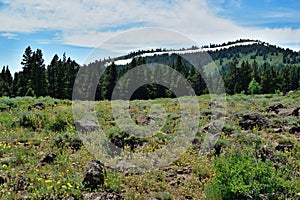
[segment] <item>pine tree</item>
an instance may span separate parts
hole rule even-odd
[[[234,57],[231,61],[229,71],[225,78],[225,84],[226,92],[231,95],[234,94],[237,89],[237,85],[236,85],[238,78],[238,71],[237,64],[238,66],[238,61],[236,57]]]
[[[55,97],[56,91],[56,83],[57,69],[59,62],[59,58],[57,54],[55,54],[52,60],[48,66],[47,69],[48,86],[48,95],[52,97]]]

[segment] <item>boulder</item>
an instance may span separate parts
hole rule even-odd
[[[242,115],[242,119],[240,119],[239,124],[243,129],[248,130],[253,129],[255,127],[261,128],[264,127],[269,127],[269,121],[264,115],[257,113],[250,113]]]
[[[279,144],[274,148],[279,151],[283,151],[284,152],[286,150],[291,151],[289,150],[293,149],[294,145],[293,143],[286,143],[282,144]]]
[[[298,126],[294,126],[296,127],[293,127],[289,129],[289,133],[293,134],[300,133],[300,127]]]
[[[29,184],[27,183],[24,177],[20,176],[17,178],[17,182],[16,189],[17,191],[21,191],[26,190]]]
[[[216,110],[205,110],[207,111],[203,111],[201,114],[204,116],[206,116],[210,119],[219,119],[223,117],[224,117],[224,113],[220,111]]]
[[[122,160],[118,162],[116,166],[117,169],[122,170],[134,169],[138,167],[137,166],[133,164],[129,163],[131,162],[122,161]]]
[[[288,108],[283,105],[284,104],[279,103],[277,103],[273,105],[268,107],[266,110],[268,112],[274,112],[278,114],[280,109],[285,109]]]
[[[33,109],[44,110],[45,109],[45,105],[42,103],[35,103],[37,104],[33,104],[29,106],[28,107],[28,111],[32,110]]]
[[[85,170],[83,179],[82,183],[86,188],[95,189],[100,186],[104,184],[104,164],[97,160],[91,160],[87,165]]]
[[[290,109],[283,109],[278,112],[278,115],[281,116],[299,116],[299,113],[300,107],[296,108]]]
[[[48,154],[39,161],[39,165],[44,166],[42,165],[49,164],[53,163],[56,157],[57,157],[56,154],[55,154],[51,152]]]
[[[0,175],[0,186],[6,183],[6,179],[8,178],[4,177],[6,176]]]
[[[75,124],[76,130],[82,132],[95,131],[100,129],[100,125],[93,121],[89,120],[79,120],[75,122]]]

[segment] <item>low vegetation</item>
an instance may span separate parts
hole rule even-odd
[[[280,103],[287,107],[284,111],[298,107],[300,99],[300,92],[287,95],[235,95],[227,97],[227,111],[224,115],[225,124],[223,129],[214,134],[217,140],[214,146],[206,151],[202,151],[203,138],[207,133],[210,122],[211,98],[207,95],[199,96],[200,117],[199,130],[187,151],[182,154],[180,158],[161,168],[149,171],[137,172],[113,169],[108,166],[104,166],[104,182],[95,189],[86,188],[82,182],[87,163],[96,159],[83,144],[75,129],[72,113],[72,102],[68,100],[59,100],[47,97],[37,99],[32,97],[13,98],[1,97],[0,102],[1,111],[0,120],[0,130],[1,134],[0,149],[0,199],[94,199],[98,197],[105,199],[275,199],[295,199],[300,197],[300,149],[299,116],[293,114],[282,116],[275,112],[269,112],[268,107],[275,104]],[[107,130],[107,138],[117,143],[121,148],[136,152],[151,152],[167,144],[172,136],[179,128],[180,113],[178,104],[175,99],[157,99],[152,101],[136,100],[130,102],[130,110],[131,116],[139,125],[150,122],[146,111],[154,104],[160,104],[164,106],[167,114],[167,118],[160,131],[151,138],[140,140],[131,136],[117,127],[111,112],[109,101],[96,102],[95,112],[98,118],[98,122],[103,130]],[[251,114],[256,117],[254,121],[249,117],[250,122],[258,124],[246,130],[240,126],[243,114]],[[28,106],[37,103],[45,104],[45,109],[34,108],[28,111]],[[269,124],[260,124],[256,120],[264,120]]]

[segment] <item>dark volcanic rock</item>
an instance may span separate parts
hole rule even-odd
[[[216,110],[205,110],[207,111],[203,111],[201,114],[204,116],[206,116],[210,119],[219,119],[223,117],[224,117],[224,113],[220,111]]]
[[[242,119],[240,119],[239,124],[243,129],[248,130],[253,128],[256,127],[262,128],[263,127],[269,127],[269,121],[266,117],[261,114],[257,113],[250,113],[248,114],[244,114],[242,117]]]
[[[284,104],[279,103],[277,103],[273,105],[268,107],[266,110],[268,112],[272,112],[279,113],[279,110],[281,109],[285,109],[288,108],[283,105]]]
[[[294,146],[294,144],[292,143],[286,143],[282,144],[278,144],[275,149],[279,151],[291,150]]]
[[[83,184],[86,188],[95,189],[99,186],[103,185],[104,183],[104,164],[97,160],[91,160],[87,165],[84,174],[83,180],[82,182]]]
[[[42,103],[35,103],[37,104],[33,104],[29,106],[28,107],[28,111],[29,111],[35,108],[36,109],[41,110],[45,109],[45,105]]]
[[[0,175],[0,185],[4,185],[2,184],[6,183],[6,177],[2,175]]]
[[[300,133],[300,127],[299,126],[295,126],[295,127],[290,128],[289,133],[293,134],[297,133]]]
[[[278,115],[281,116],[299,116],[299,113],[300,107],[296,108],[290,109],[283,109],[278,112]]]
[[[26,182],[25,178],[24,178],[21,176],[19,176],[17,180],[16,190],[18,191],[25,190],[26,190],[29,184]]]
[[[75,122],[75,124],[76,130],[82,132],[95,131],[100,129],[100,126],[96,123],[94,121],[88,120],[79,120]]]
[[[42,165],[53,163],[56,157],[57,157],[56,154],[55,154],[51,152],[52,153],[50,153],[44,157],[39,161],[39,165],[41,165],[44,166]]]

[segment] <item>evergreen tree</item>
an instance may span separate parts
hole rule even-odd
[[[262,88],[261,87],[257,81],[256,81],[254,77],[253,77],[250,83],[249,84],[248,89],[248,93],[251,94],[259,94]]]
[[[237,89],[237,85],[236,85],[238,78],[238,71],[237,64],[238,66],[238,61],[236,57],[234,57],[231,61],[229,71],[225,78],[225,84],[226,92],[231,95],[234,94]]]
[[[52,97],[55,97],[56,93],[56,84],[57,86],[56,80],[57,70],[59,62],[59,58],[57,54],[55,54],[52,60],[48,66],[47,69],[48,86],[48,95]]]

